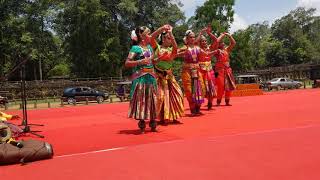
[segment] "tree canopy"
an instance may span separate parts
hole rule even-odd
[[[306,9],[301,7],[292,11],[287,15],[277,20],[269,27],[268,22],[260,23],[251,25],[244,30],[238,31],[233,34],[238,44],[233,52],[232,57],[235,69],[241,71],[249,70],[288,65],[306,63],[317,63],[320,61],[319,54],[319,36],[320,32],[319,25],[319,16],[315,16],[315,9]]]
[[[152,31],[165,24],[171,24],[174,28],[174,34],[178,43],[182,46],[184,33],[188,29],[192,29],[197,32],[204,27],[211,24],[216,35],[229,30],[233,21],[235,0],[208,0],[201,6],[197,8],[194,16],[187,20],[181,9],[182,3],[178,0],[59,0],[0,0],[0,77],[5,75],[19,62],[26,57],[30,60],[26,63],[27,71],[27,79],[32,80],[45,79],[52,76],[98,77],[105,76],[120,76],[129,74],[128,69],[122,68],[130,46],[130,31],[141,25],[148,26]],[[254,24],[245,29],[232,33],[238,43],[230,56],[233,68],[237,71],[241,71],[292,64],[319,62],[320,56],[320,17],[315,15],[315,9],[298,8],[277,20],[271,25],[267,22]],[[179,71],[181,63],[178,59],[175,63],[175,71]],[[19,79],[18,72],[9,79]]]

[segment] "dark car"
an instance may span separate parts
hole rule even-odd
[[[8,99],[5,97],[0,96],[0,105],[4,105],[8,103]]]
[[[107,93],[101,92],[96,90],[89,87],[74,87],[70,88],[65,88],[63,94],[62,99],[64,102],[68,102],[68,104],[73,104],[80,101],[86,101],[88,98],[88,101],[98,101],[96,102],[101,103],[105,100],[109,98],[109,94]]]

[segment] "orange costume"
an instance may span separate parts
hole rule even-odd
[[[229,48],[222,49],[224,50],[219,49],[215,50],[214,55],[216,57],[217,61],[215,65],[215,72],[219,74],[218,75],[216,79],[217,91],[217,105],[220,105],[223,96],[225,93],[225,96],[226,104],[229,105],[230,97],[232,92],[236,87],[234,77],[232,73],[232,70],[230,66],[229,59],[229,55],[230,51]]]
[[[184,54],[184,62],[181,76],[185,94],[189,103],[189,106],[192,114],[195,114],[200,112],[200,107],[204,100],[202,96],[203,85],[201,72],[200,74],[199,71],[199,56],[201,49],[197,46],[192,47],[194,48],[188,47],[187,48]]]
[[[208,100],[208,108],[211,108],[212,104],[213,98],[216,97],[215,81],[214,70],[213,70],[211,62],[212,54],[207,53],[210,52],[210,48],[209,47],[205,50],[202,49],[199,55],[199,65],[200,69],[199,70],[202,76],[205,89],[205,94]]]

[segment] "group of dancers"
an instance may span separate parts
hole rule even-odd
[[[146,128],[146,120],[149,120],[149,126],[152,132],[156,132],[157,123],[156,119],[160,119],[159,123],[166,126],[170,123],[177,124],[181,123],[178,119],[184,115],[183,91],[187,98],[192,116],[197,116],[201,115],[200,108],[206,97],[208,102],[207,106],[209,110],[213,107],[213,99],[217,98],[217,107],[221,104],[223,94],[225,97],[225,104],[230,107],[230,99],[231,93],[235,88],[235,82],[229,62],[229,54],[236,43],[232,36],[227,33],[223,33],[217,38],[212,32],[211,26],[202,29],[197,37],[192,30],[186,31],[185,36],[183,40],[185,45],[181,48],[178,47],[172,32],[173,28],[169,25],[164,25],[152,33],[147,27],[143,26],[137,28],[131,32],[132,47],[124,65],[129,68],[133,68],[134,73],[131,75],[132,84],[130,92],[130,103],[128,117],[138,120],[138,126],[143,134]],[[182,77],[183,93],[172,72],[173,62],[176,57],[183,57]],[[229,38],[230,43],[226,48],[223,40],[224,36]],[[211,38],[212,44],[208,45],[204,32]],[[214,68],[211,63],[212,56],[216,56],[216,62]]]

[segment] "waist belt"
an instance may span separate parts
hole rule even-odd
[[[155,78],[156,78],[156,76],[154,72],[154,69],[152,68],[143,68],[139,70],[132,74],[132,77],[131,75],[130,80],[133,80],[138,78],[147,74],[149,74]]]
[[[212,67],[211,62],[207,61],[205,62],[199,62],[200,69],[206,71],[211,71],[212,69]]]
[[[186,63],[188,64],[184,64],[183,67],[184,70],[187,70],[191,72],[191,78],[198,78],[198,74],[199,64],[197,63]]]
[[[156,73],[160,75],[161,76],[166,77],[168,75],[172,74],[172,70],[171,69],[167,70],[163,70],[156,67],[155,68]]]
[[[145,73],[153,73],[154,71],[154,69],[152,68],[144,68],[140,69],[140,72]]]
[[[217,70],[226,69],[230,68],[230,66],[229,62],[225,62],[227,63],[216,63],[215,68]]]
[[[193,69],[198,69],[199,68],[199,64],[197,63],[187,63],[183,65],[183,69],[190,69],[188,70]]]

